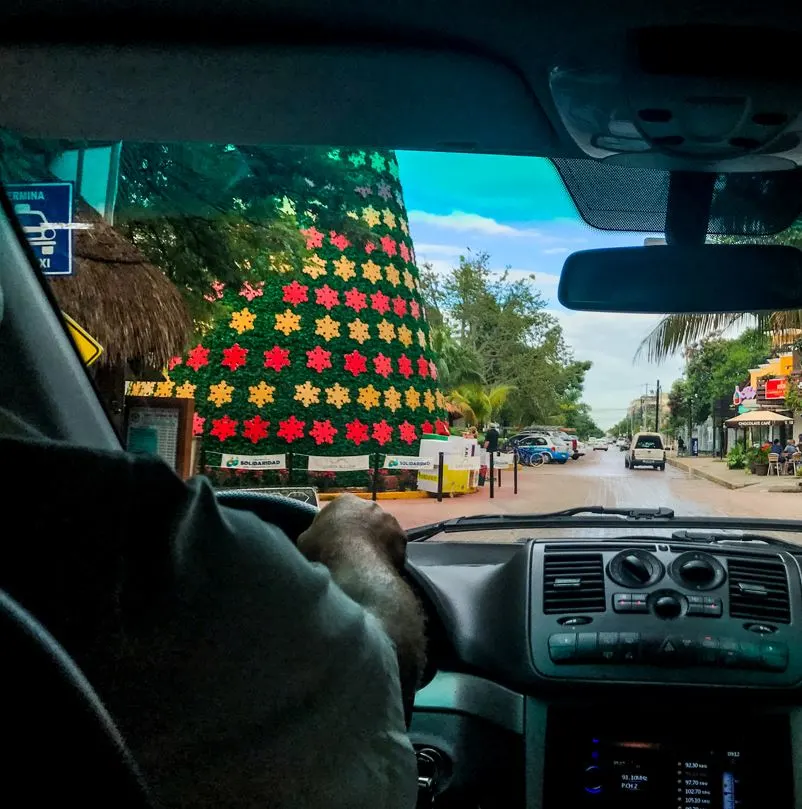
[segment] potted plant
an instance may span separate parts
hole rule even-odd
[[[751,447],[746,450],[744,454],[745,465],[753,475],[766,476],[768,472],[768,451],[764,445],[759,447]]]
[[[743,469],[746,465],[745,451],[742,445],[736,443],[729,451],[727,455],[727,465],[729,469]]]

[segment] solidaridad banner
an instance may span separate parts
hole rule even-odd
[[[316,471],[325,472],[330,471],[339,472],[362,471],[371,469],[370,455],[338,456],[312,456],[310,455],[308,459],[308,471]]]
[[[244,455],[222,454],[221,462],[220,466],[223,468],[253,470],[278,470],[287,468],[286,455],[282,454],[262,455]]]
[[[433,458],[410,456],[386,455],[383,467],[386,469],[409,470],[430,470],[434,468]]]

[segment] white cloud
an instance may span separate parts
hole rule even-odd
[[[548,248],[542,250],[541,252],[546,255],[551,255],[564,254],[570,252],[570,248],[566,247],[554,247]]]
[[[460,255],[464,255],[468,250],[454,245],[449,244],[415,243],[416,256],[438,256],[458,258]]]
[[[477,214],[455,211],[448,215],[434,214],[419,210],[408,211],[408,219],[411,224],[429,225],[462,232],[482,233],[488,235],[497,235],[538,237],[542,236],[540,231],[529,228],[516,228],[499,222],[494,219]]]
[[[572,348],[577,359],[592,361],[593,367],[587,375],[583,398],[593,408],[593,415],[600,427],[606,428],[622,419],[630,402],[642,393],[647,383],[653,388],[658,378],[664,391],[668,391],[673,381],[681,374],[683,363],[681,357],[673,357],[660,366],[642,360],[634,361],[634,355],[641,341],[660,319],[660,315],[644,315],[611,313],[553,311],[563,328],[566,341]]]

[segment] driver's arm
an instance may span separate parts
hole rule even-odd
[[[386,605],[366,610],[356,602],[359,586],[346,595],[323,564],[312,564],[277,530],[248,513],[220,508],[207,481],[184,484],[162,463],[115,453],[91,452],[53,442],[1,440],[4,495],[14,504],[46,469],[49,480],[29,518],[27,540],[0,545],[0,584],[42,621],[82,666],[117,720],[157,797],[168,807],[330,807],[407,809],[415,805],[416,775],[414,755],[405,732],[396,648],[382,622],[393,614]],[[416,611],[409,612],[410,622],[421,620]],[[392,619],[403,623],[402,611]]]

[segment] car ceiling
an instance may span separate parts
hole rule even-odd
[[[581,56],[623,48],[627,29],[659,25],[722,24],[802,29],[802,15],[779,3],[691,3],[632,0],[615,4],[570,0],[557,3],[394,0],[375,1],[263,0],[254,3],[211,0],[60,2],[53,0],[12,0],[0,8],[0,124],[34,136],[97,139],[190,140],[360,146],[574,157],[581,155],[556,116],[547,83],[549,69],[566,55]]]

